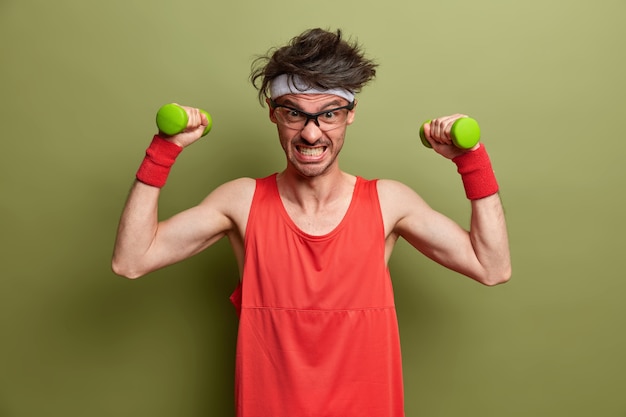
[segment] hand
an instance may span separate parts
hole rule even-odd
[[[424,133],[426,138],[436,152],[449,159],[452,159],[466,152],[476,150],[480,145],[478,144],[468,150],[461,149],[455,146],[452,140],[451,131],[452,126],[456,120],[469,116],[462,114],[455,114],[453,115],[440,117],[432,120],[424,126]]]
[[[172,142],[179,146],[184,147],[188,146],[200,139],[209,123],[207,116],[197,108],[178,105],[187,113],[188,119],[186,128],[180,133],[172,136],[168,136],[161,132],[160,135],[167,140]]]

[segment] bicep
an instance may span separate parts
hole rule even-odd
[[[408,187],[400,183],[391,182],[385,191],[380,193],[382,211],[388,213],[390,232],[404,239],[423,254],[441,265],[462,273],[466,272],[472,261],[471,243],[468,232],[455,222],[441,213],[433,209],[416,193]]]
[[[156,233],[152,250],[154,256],[165,264],[171,264],[192,256],[207,248],[238,227],[242,220],[238,217],[240,213],[246,213],[245,205],[247,201],[246,195],[251,195],[250,182],[234,181],[220,186],[210,194],[198,205],[181,212],[159,223]]]
[[[426,206],[420,210],[414,211],[406,214],[396,225],[396,233],[425,255],[439,263],[445,266],[451,267],[456,263],[455,260],[461,253],[466,243],[469,243],[469,234],[456,223],[444,215]]]
[[[204,203],[177,214],[170,218],[160,223],[155,236],[155,251],[159,251],[159,245],[161,250],[165,250],[174,254],[180,258],[191,256],[201,251],[217,241],[232,227],[230,220],[225,214],[208,205]]]

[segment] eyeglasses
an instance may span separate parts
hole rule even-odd
[[[322,131],[327,131],[335,129],[341,126],[347,119],[348,112],[355,107],[355,100],[347,105],[322,111],[317,113],[308,113],[298,109],[289,106],[278,104],[274,100],[270,100],[270,105],[275,111],[275,116],[279,123],[291,129],[302,130],[308,123],[311,119]]]

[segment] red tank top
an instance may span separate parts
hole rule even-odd
[[[349,208],[340,224],[328,234],[319,236],[310,235],[299,229],[287,214],[279,195],[275,175],[257,181],[245,238],[245,257],[242,283],[231,297],[240,315],[236,361],[236,408],[238,417],[404,417],[400,344],[393,292],[388,269],[384,259],[385,247],[384,229],[375,181],[368,181],[358,177]]]

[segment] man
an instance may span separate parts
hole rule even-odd
[[[451,143],[450,127],[460,114],[435,119],[425,127],[425,135],[435,152],[456,163],[472,208],[470,231],[466,231],[450,219],[430,208],[412,189],[393,180],[369,180],[341,171],[338,158],[348,126],[354,121],[356,109],[355,94],[375,76],[375,63],[365,58],[358,45],[342,39],[340,34],[313,28],[296,37],[287,45],[258,60],[250,78],[269,107],[269,118],[277,127],[279,140],[286,157],[286,167],[279,173],[260,179],[240,178],[216,188],[198,205],[159,223],[158,218],[158,196],[177,154],[200,138],[208,120],[199,110],[185,107],[190,117],[186,131],[170,138],[156,135],[141,166],[122,215],[113,258],[113,270],[132,279],[190,257],[227,236],[238,260],[241,282],[232,297],[240,315],[236,365],[236,403],[238,417],[324,416],[347,417],[395,417],[404,415],[400,349],[393,295],[387,264],[396,242],[401,236],[432,260],[488,286],[508,281],[511,271],[506,227],[497,184],[485,148],[480,144],[469,150],[460,150]]]

